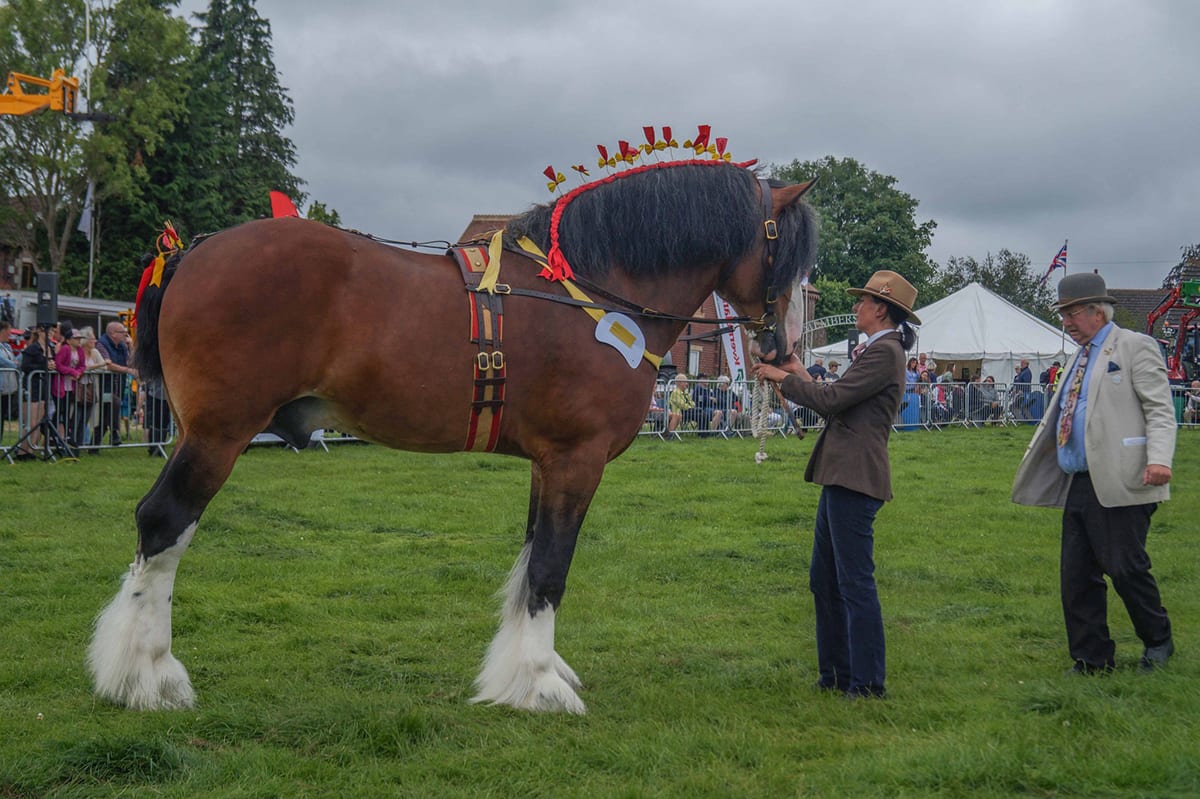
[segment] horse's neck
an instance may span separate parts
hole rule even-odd
[[[602,282],[595,281],[602,288],[640,307],[680,317],[686,317],[698,314],[700,307],[715,289],[720,266],[715,266],[675,271],[668,276],[646,277],[633,276],[618,270],[611,271]],[[688,323],[681,321],[658,320],[647,324],[660,334],[655,337],[664,339],[659,349],[671,345]]]

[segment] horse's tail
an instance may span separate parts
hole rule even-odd
[[[179,250],[166,258],[162,268],[161,275],[156,282],[150,274],[137,300],[135,311],[137,341],[134,356],[134,365],[141,380],[162,381],[162,366],[159,344],[158,326],[163,297],[178,266],[186,253]],[[155,267],[151,264],[148,271]]]

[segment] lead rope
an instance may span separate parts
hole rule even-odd
[[[767,423],[769,416],[769,401],[770,395],[766,380],[760,379],[756,381],[752,402],[753,411],[751,415],[751,432],[759,440],[759,447],[754,457],[756,464],[761,464],[769,457],[765,449],[765,444],[770,432]]]
[[[759,441],[759,447],[755,455],[755,463],[760,464],[769,458],[764,445],[771,432],[768,425],[770,410],[769,406],[772,390],[765,380],[759,379],[756,384],[753,396],[753,410],[751,416],[751,432]],[[807,317],[808,284],[806,279],[800,284],[800,306],[798,314],[799,327],[801,331],[801,358],[808,344],[805,333]],[[790,413],[780,393],[781,413]]]

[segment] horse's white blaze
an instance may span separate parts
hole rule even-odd
[[[554,650],[555,611],[549,605],[532,617],[528,610],[529,586],[527,576],[530,546],[525,545],[503,589],[504,600],[500,627],[490,646],[476,684],[479,693],[471,701],[508,705],[520,709],[544,711],[564,711],[583,714],[587,708],[575,692],[582,685],[574,672]]]
[[[100,696],[133,709],[165,709],[187,707],[194,705],[194,694],[186,669],[171,653],[171,608],[173,585],[178,565],[197,527],[194,522],[186,528],[172,547],[150,558],[139,557],[130,567],[116,596],[97,618],[88,656],[96,693]]]

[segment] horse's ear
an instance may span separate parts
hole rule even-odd
[[[803,183],[795,184],[772,190],[772,197],[774,214],[778,215],[782,210],[798,202],[817,182],[818,178],[814,178]]]

